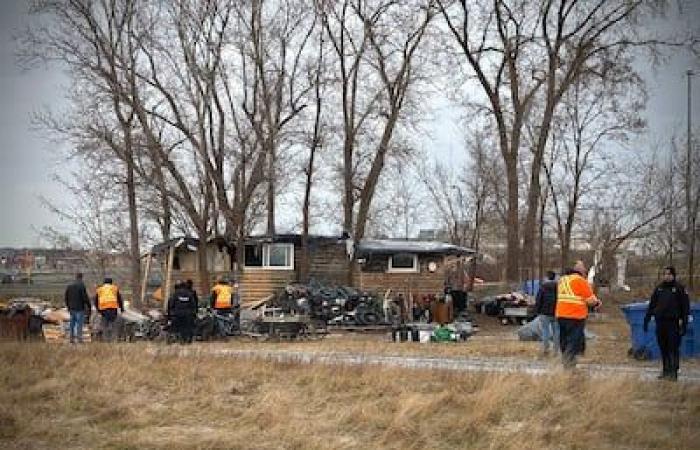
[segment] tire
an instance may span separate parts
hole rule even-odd
[[[356,312],[355,317],[358,324],[363,325],[375,325],[380,322],[381,319],[379,315],[372,311],[368,310],[360,310]]]

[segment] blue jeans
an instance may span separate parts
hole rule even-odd
[[[549,351],[550,343],[557,354],[560,350],[559,335],[559,324],[553,316],[541,315],[539,316],[540,326],[540,332],[543,349],[545,353]]]
[[[78,342],[83,342],[83,326],[85,315],[84,311],[70,311],[70,320],[69,324],[70,336],[70,342],[75,342],[76,338]]]

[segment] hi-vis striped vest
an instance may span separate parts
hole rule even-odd
[[[588,283],[583,277],[578,274],[564,275],[559,279],[557,290],[557,300],[555,314],[556,318],[585,319],[588,317],[588,306],[587,301],[591,299],[594,295]]]
[[[232,298],[233,290],[232,286],[225,284],[216,284],[212,289],[212,293],[215,293],[215,298],[214,309],[228,309],[232,307],[232,303],[231,298]]]
[[[114,309],[118,309],[118,295],[117,297],[118,290],[117,286],[110,284],[105,284],[97,288],[96,292],[98,301],[98,310]]]

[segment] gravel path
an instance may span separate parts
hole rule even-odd
[[[367,365],[470,372],[507,373],[523,373],[533,375],[545,375],[563,371],[557,360],[541,361],[531,361],[514,358],[490,357],[486,358],[476,357],[464,357],[456,358],[413,356],[396,356],[340,352],[317,352],[270,350],[263,349],[255,350],[228,349],[200,347],[172,347],[152,347],[148,350],[153,354],[176,354],[182,356],[208,355],[226,357],[257,359],[277,362],[311,364],[342,365]],[[655,381],[659,372],[659,368],[637,367],[622,365],[588,364],[578,364],[576,371],[595,377],[626,376]],[[700,371],[680,368],[679,381],[694,383],[700,383]]]

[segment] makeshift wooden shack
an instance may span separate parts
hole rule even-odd
[[[405,296],[435,294],[442,291],[448,280],[449,269],[466,257],[475,254],[472,250],[440,242],[400,240],[364,240],[358,244],[345,237],[329,236],[308,236],[309,265],[307,274],[302,270],[303,248],[301,234],[281,234],[273,236],[252,236],[246,239],[240,271],[237,271],[236,250],[235,245],[219,237],[210,239],[207,243],[207,265],[210,277],[210,286],[201,286],[198,275],[199,259],[197,253],[199,242],[196,238],[182,237],[154,246],[148,255],[147,270],[155,264],[159,266],[165,282],[164,295],[169,292],[167,281],[193,279],[198,292],[206,293],[217,278],[226,277],[237,282],[242,302],[255,301],[279,290],[292,282],[313,280],[328,285],[347,285],[348,265],[353,251],[356,262],[353,275],[353,284],[363,290],[372,290],[381,293],[391,287],[395,293],[403,292]]]
[[[257,300],[285,287],[287,284],[301,280],[302,252],[302,236],[297,234],[282,234],[273,236],[252,236],[245,240],[244,257],[241,266],[240,274],[237,273],[236,249],[234,244],[226,241],[222,238],[212,238],[207,243],[207,266],[210,278],[210,286],[201,286],[198,275],[199,263],[197,252],[199,242],[197,238],[185,237],[176,239],[154,246],[147,257],[149,261],[154,261],[160,268],[164,282],[164,296],[169,290],[167,281],[192,279],[198,292],[206,293],[216,279],[225,277],[238,282],[241,301],[245,302]],[[309,263],[308,278],[324,283],[333,284],[344,284],[347,277],[347,269],[348,259],[346,239],[340,237],[322,236],[308,236]],[[152,262],[146,262],[146,267],[153,266]],[[172,262],[168,271],[170,258]]]
[[[390,288],[396,294],[401,293],[406,297],[418,298],[423,296],[442,292],[446,286],[456,289],[463,289],[462,283],[458,286],[454,285],[455,281],[464,279],[465,260],[475,254],[474,250],[446,243],[433,241],[395,240],[367,240],[362,241],[355,246],[355,258],[358,263],[355,278],[361,289],[383,292]]]

